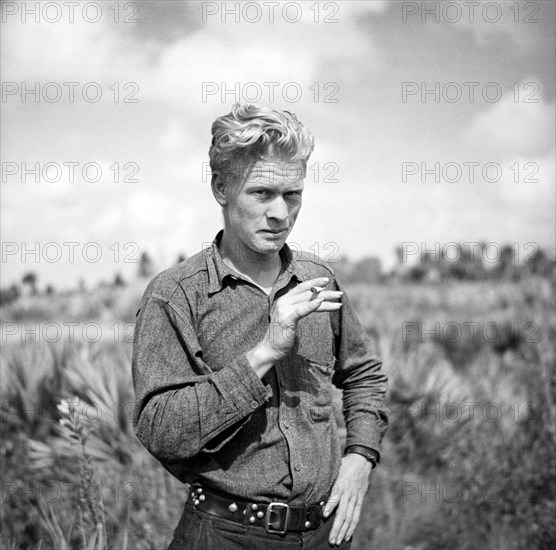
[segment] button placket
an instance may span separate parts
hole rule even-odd
[[[282,394],[285,390],[286,385],[284,371],[285,370],[276,365],[275,369],[278,385],[278,397],[279,401],[278,408],[278,419],[280,428],[283,435],[287,442],[288,454],[290,470],[292,475],[292,480],[294,488],[299,482],[295,473],[302,471],[299,462],[293,466],[295,460],[300,458],[295,455],[295,449],[290,439],[292,422],[288,417],[287,410],[284,409],[282,398]],[[272,291],[268,298],[268,322],[271,323],[271,311],[277,294],[290,284],[293,274],[286,269],[278,278]]]

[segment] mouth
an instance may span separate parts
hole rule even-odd
[[[284,229],[280,230],[261,230],[260,232],[266,233],[274,235],[281,235],[287,231],[287,229]]]

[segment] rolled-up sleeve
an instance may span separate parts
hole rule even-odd
[[[203,362],[202,353],[190,314],[182,308],[178,309],[162,297],[146,294],[143,298],[136,320],[132,362],[132,373],[136,398],[133,423],[136,435],[145,447],[165,466],[186,461],[201,453],[217,451],[238,432],[251,413],[265,402],[269,396],[268,389],[258,377],[243,354],[216,372]]]
[[[346,424],[346,447],[353,445],[360,445],[373,449],[380,455],[380,446],[388,426],[388,411],[384,403],[387,386],[387,376],[382,370],[382,363],[375,353],[371,340],[357,317],[348,297],[344,291],[342,308],[331,317],[335,340],[336,363],[332,379],[334,385],[343,391],[343,413]],[[336,281],[336,289],[345,290]]]

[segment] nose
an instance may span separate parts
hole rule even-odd
[[[277,196],[269,205],[266,215],[267,219],[272,219],[276,220],[280,223],[287,219],[289,215],[288,206],[282,196]]]

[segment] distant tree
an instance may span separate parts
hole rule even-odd
[[[18,285],[14,283],[10,288],[12,294],[15,298],[16,299],[20,297],[21,295],[21,289]]]
[[[177,261],[176,263],[178,264],[186,260],[187,258],[187,256],[185,254],[181,253],[178,256]]]
[[[523,270],[527,272],[545,277],[552,275],[556,264],[543,249],[539,247],[539,248],[524,261]]]
[[[417,264],[409,269],[406,276],[409,281],[416,282],[421,282],[426,277],[427,271],[421,264]]]
[[[45,290],[45,291],[48,296],[52,296],[55,293],[54,288],[51,284],[48,284]]]
[[[453,243],[453,245],[449,247],[443,247],[442,251],[441,266],[442,278],[447,279],[465,280],[474,278],[472,265],[473,259],[472,253],[469,248],[464,246],[460,243]]]
[[[14,302],[20,297],[21,293],[21,289],[17,284],[13,284],[10,288],[4,289],[0,289],[0,306],[4,306],[8,305],[13,302]]]
[[[30,291],[32,295],[36,295],[37,293],[37,275],[33,272],[28,272],[23,276],[22,281],[23,285],[27,285],[30,289]]]
[[[151,278],[154,274],[154,266],[152,260],[147,252],[142,252],[139,262],[138,273],[139,277],[144,278]]]
[[[113,286],[122,288],[126,286],[126,282],[125,281],[120,273],[117,273],[114,279],[114,281]]]
[[[500,256],[492,273],[498,278],[502,278],[511,279],[509,278],[517,279],[519,276],[518,270],[514,256],[514,248],[510,245],[505,245],[501,247]]]

